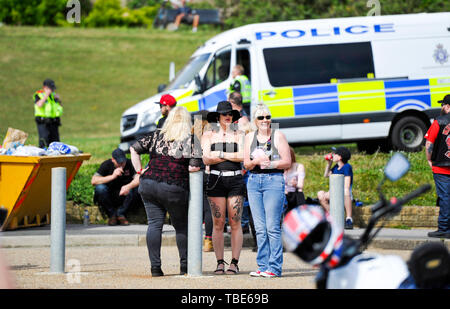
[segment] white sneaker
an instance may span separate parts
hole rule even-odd
[[[277,277],[277,275],[271,272],[267,271],[263,272],[262,273],[261,271],[260,276],[267,278],[270,278]]]
[[[252,272],[251,271],[249,275],[253,277],[260,277],[262,273],[262,272],[258,270],[259,271]]]
[[[192,31],[194,33],[198,32],[197,31],[197,28],[193,28]]]

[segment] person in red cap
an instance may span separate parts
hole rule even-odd
[[[171,109],[172,109],[176,106],[177,102],[175,98],[171,95],[170,94],[166,94],[161,97],[159,102],[155,102],[155,103],[160,105],[161,112],[162,116],[159,120],[157,125],[157,129],[161,129]]]

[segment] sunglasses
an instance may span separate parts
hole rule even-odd
[[[220,113],[220,115],[225,116],[233,116],[233,113],[231,112],[227,112],[225,113]]]
[[[271,119],[271,115],[266,115],[268,116],[257,116],[257,119],[260,120],[265,120],[263,119],[270,120]]]

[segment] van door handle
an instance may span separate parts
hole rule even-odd
[[[278,93],[276,91],[272,90],[270,91],[269,91],[265,93],[263,94],[265,95],[274,96]]]

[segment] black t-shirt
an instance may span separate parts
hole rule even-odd
[[[106,184],[111,189],[119,191],[122,186],[127,184],[131,182],[135,173],[134,167],[133,167],[130,159],[127,159],[123,174],[112,181]],[[113,174],[115,167],[111,159],[110,159],[103,162],[100,166],[97,172],[100,176],[108,176]]]

